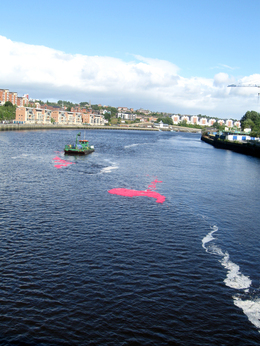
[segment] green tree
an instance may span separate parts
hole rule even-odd
[[[173,125],[173,123],[172,118],[168,117],[161,117],[157,118],[156,124],[157,122],[158,124],[161,120],[164,124]]]
[[[110,122],[111,118],[111,114],[109,113],[105,113],[104,118]]]
[[[100,110],[101,106],[100,108],[98,105],[93,105],[90,107],[94,110]]]
[[[5,105],[0,107],[0,119],[1,121],[6,120],[10,121],[15,119],[16,111],[16,106],[11,103],[13,102],[8,101],[4,104]]]
[[[223,123],[222,125],[216,121],[213,125],[213,128],[215,128],[219,131],[223,131],[225,129],[225,125]]]
[[[13,105],[11,101],[6,101],[4,105],[4,107],[12,107]]]
[[[187,120],[185,119],[181,121],[178,125],[180,126],[187,127]]]
[[[252,131],[259,131],[260,127],[260,113],[258,113],[255,111],[247,111],[243,117],[241,119],[241,126],[242,130],[243,130],[248,127],[250,127]]]

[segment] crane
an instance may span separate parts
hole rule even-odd
[[[239,85],[231,84],[227,86],[230,87],[255,87],[260,88],[260,85],[254,84],[255,85],[251,84],[247,85],[243,85],[237,84]],[[259,102],[260,93],[258,93],[258,100]]]
[[[230,87],[256,87],[260,88],[260,85],[255,85],[257,84],[252,85],[254,84],[245,85],[237,84],[239,85],[231,84],[227,86]]]

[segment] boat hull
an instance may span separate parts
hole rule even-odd
[[[94,149],[79,150],[75,149],[70,149],[66,150],[65,148],[64,153],[67,155],[87,155],[95,151]]]

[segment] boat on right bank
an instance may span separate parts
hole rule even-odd
[[[222,149],[229,150],[239,153],[256,157],[260,158],[260,139],[256,137],[252,137],[245,133],[240,133],[229,131],[222,131],[224,132],[217,133],[203,132],[201,136],[201,140],[213,146],[218,149]]]

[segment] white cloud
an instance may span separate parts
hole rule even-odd
[[[190,114],[203,114],[226,118],[230,116],[240,119],[247,110],[257,109],[257,90],[253,88],[227,88],[228,84],[248,83],[260,84],[260,75],[245,76],[238,81],[233,77],[223,72],[217,73],[212,79],[199,77],[185,78],[181,76],[179,68],[171,62],[134,55],[132,62],[124,62],[123,60],[111,57],[89,56],[78,54],[73,55],[43,46],[36,46],[12,41],[0,35],[1,54],[0,59],[0,88],[7,88],[11,91],[17,91],[19,95],[29,93],[32,98],[55,100],[61,99],[77,102],[90,100],[94,103],[108,104],[114,106],[126,106],[136,108],[141,107],[156,111],[176,112]]]
[[[219,64],[213,67],[211,67],[211,70],[217,69],[220,70],[218,69],[224,70],[222,69],[227,70],[236,70],[240,68],[238,67],[234,67],[224,64],[220,64],[219,62]]]
[[[228,74],[226,73],[221,72],[217,74],[214,77],[214,85],[217,86],[223,86],[227,87],[228,84],[232,84],[234,81],[234,79],[230,78]]]

